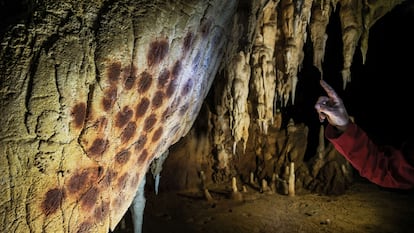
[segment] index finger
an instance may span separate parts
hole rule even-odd
[[[333,88],[323,80],[321,78],[320,83],[320,84],[326,92],[329,97],[335,100],[338,100],[339,98],[337,94]]]

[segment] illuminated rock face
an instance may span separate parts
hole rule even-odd
[[[149,164],[187,133],[196,117],[218,69],[227,41],[227,30],[234,14],[235,1],[194,1],[175,3],[145,3],[133,1],[104,3],[100,2],[51,2],[45,5],[47,11],[36,5],[32,14],[36,23],[11,27],[2,44],[2,97],[1,107],[3,124],[1,128],[1,177],[8,177],[2,185],[1,206],[3,210],[1,232],[27,232],[31,231],[60,232],[105,232],[115,227],[130,205],[140,184],[148,170]],[[8,35],[24,31],[25,40],[17,41]],[[6,57],[16,60],[17,64],[5,60]],[[12,50],[17,47],[22,50]]]
[[[281,115],[279,110],[289,104],[294,104],[297,79],[304,58],[303,49],[309,30],[314,50],[314,65],[321,70],[327,36],[325,32],[331,14],[339,9],[343,36],[343,72],[344,86],[350,81],[349,70],[358,40],[365,57],[369,27],[378,19],[402,1],[372,1],[362,4],[360,0],[302,1],[283,0],[277,1],[240,1],[238,7],[235,1],[183,1],[173,3],[134,1],[115,2],[97,1],[46,1],[41,5],[34,4],[25,20],[11,26],[1,37],[0,64],[1,73],[0,94],[0,136],[0,172],[2,188],[0,192],[1,221],[0,229],[5,232],[43,231],[48,232],[104,232],[113,229],[127,210],[151,162],[166,151],[190,130],[214,79],[223,78],[215,87],[213,112],[207,110],[205,116],[208,134],[202,147],[200,137],[194,137],[193,149],[185,151],[186,160],[196,160],[191,166],[194,172],[204,171],[206,159],[197,157],[202,152],[215,151],[215,181],[225,180],[232,176],[235,166],[249,174],[254,157],[236,157],[246,161],[235,165],[236,154],[250,153],[271,162],[265,164],[260,178],[274,175],[273,166],[282,171],[288,159],[295,159],[295,170],[300,173],[307,133],[306,126],[292,124],[286,134],[281,128]],[[324,158],[318,162],[330,162]],[[324,166],[318,163],[318,170]]]

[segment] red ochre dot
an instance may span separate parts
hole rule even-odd
[[[128,182],[129,175],[130,174],[126,173],[124,174],[118,178],[117,183],[117,187],[119,190],[123,190],[126,186],[127,180]]]
[[[141,93],[146,93],[144,92],[148,91],[152,84],[153,79],[152,75],[147,72],[142,72],[138,81],[138,92]]]
[[[118,127],[120,128],[126,125],[132,117],[134,111],[127,106],[125,106],[118,114],[117,112],[116,119],[116,127]]]
[[[107,147],[109,142],[107,140],[100,138],[96,138],[98,139],[95,139],[92,145],[89,149],[89,154],[91,157],[96,158],[103,154]]]
[[[54,188],[46,192],[45,197],[42,203],[41,208],[43,213],[47,216],[48,216],[54,213],[60,208],[65,197],[64,191],[62,189],[58,188]]]
[[[144,124],[144,130],[148,132],[149,131],[152,129],[155,124],[157,120],[156,115],[154,114],[152,114],[146,118]]]
[[[193,86],[193,83],[191,79],[189,79],[184,86],[182,90],[182,96],[184,96],[188,95],[191,90]]]
[[[114,179],[115,178],[116,178],[118,174],[118,172],[111,169],[109,169],[104,176],[102,180],[102,181],[99,182],[102,187],[108,187],[113,184],[112,183]]]
[[[143,163],[147,160],[149,154],[147,150],[145,149],[144,149],[138,158],[137,163],[139,165]]]
[[[86,104],[83,102],[75,105],[72,110],[71,115],[73,118],[74,125],[77,129],[78,128],[82,127],[85,120],[86,114]]]
[[[126,90],[130,90],[134,86],[137,76],[137,68],[134,66],[133,65],[126,67],[124,70],[124,87]]]
[[[79,227],[76,233],[89,233],[92,227],[92,224],[89,222],[82,222],[79,226]]]
[[[95,219],[99,222],[101,222],[108,216],[109,212],[109,202],[102,202],[94,211],[94,215]]]
[[[177,78],[180,73],[182,69],[182,66],[181,61],[177,60],[179,61],[176,61],[172,69],[172,75],[174,79]]]
[[[157,41],[151,42],[147,56],[147,62],[150,67],[161,62],[167,54],[169,49],[169,45],[167,41],[165,40],[160,40],[162,41]]]
[[[68,184],[67,188],[70,194],[71,193],[76,193],[80,191],[85,188],[86,185],[89,178],[89,174],[86,170],[72,176],[69,181]]]
[[[152,105],[154,109],[159,108],[162,104],[165,96],[163,92],[161,91],[157,91],[154,96],[152,100]]]
[[[137,106],[136,115],[137,118],[142,117],[146,112],[149,106],[150,102],[148,98],[143,98]]]
[[[86,209],[91,209],[95,204],[98,198],[99,192],[99,190],[95,187],[91,187],[82,197],[80,201],[82,207]]]
[[[170,71],[166,69],[162,69],[164,70],[159,74],[157,87],[160,88],[164,88],[164,87],[168,81],[170,77]]]
[[[111,82],[117,82],[119,79],[121,72],[121,63],[119,62],[115,62],[117,63],[113,63],[109,66],[108,73],[108,78],[110,81]]]
[[[136,77],[134,76],[130,76],[126,78],[125,81],[124,86],[126,90],[128,90],[132,89],[132,88],[135,83]]]
[[[163,132],[163,128],[161,127],[159,128],[155,131],[153,135],[152,140],[154,142],[158,141],[161,137]]]
[[[203,38],[207,37],[208,33],[209,34],[211,26],[212,26],[212,22],[211,20],[207,20],[204,22],[203,23],[201,27],[201,30],[200,31]]]
[[[122,143],[124,143],[130,140],[136,133],[136,124],[133,122],[129,122],[122,133],[121,138]]]
[[[104,94],[104,98],[102,100],[102,104],[103,108],[105,111],[109,111],[113,106],[117,98],[117,91],[116,87],[111,87],[111,88],[105,91]]]
[[[169,97],[170,97],[175,93],[176,89],[176,80],[172,80],[169,84],[166,91],[166,96]]]
[[[131,152],[127,150],[126,150],[119,152],[115,157],[115,161],[119,164],[123,165],[123,164],[127,163],[131,155]]]
[[[142,150],[144,147],[147,141],[147,137],[144,133],[144,135],[141,135],[135,144],[135,150],[138,151]]]
[[[188,32],[184,39],[183,46],[184,52],[186,52],[192,47],[194,40],[194,36],[192,32]]]

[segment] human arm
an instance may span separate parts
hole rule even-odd
[[[321,85],[326,92],[328,96],[320,96],[315,106],[321,122],[327,119],[329,124],[326,129],[325,134],[327,138],[335,147],[353,166],[362,176],[368,179],[372,182],[381,186],[390,188],[409,189],[414,188],[414,167],[408,162],[401,151],[389,146],[380,146],[374,143],[362,129],[348,119],[349,117],[342,101],[332,87],[328,85],[325,81],[321,80]]]
[[[383,187],[403,189],[410,189],[414,188],[414,167],[408,162],[401,151],[391,146],[379,146],[372,141],[365,132],[357,125],[351,122],[347,126],[346,130],[338,136],[337,130],[332,125],[328,125],[325,132],[325,136],[334,146],[351,164],[359,173],[361,176],[366,178],[372,182]]]

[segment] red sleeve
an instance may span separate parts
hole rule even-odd
[[[363,177],[378,185],[389,188],[410,189],[414,188],[414,167],[407,162],[401,151],[389,146],[380,147],[370,140],[366,133],[354,123],[350,123],[350,124],[345,132],[338,136],[337,135],[335,128],[330,125],[326,128],[325,135],[327,138],[334,146],[353,166],[360,174]]]

